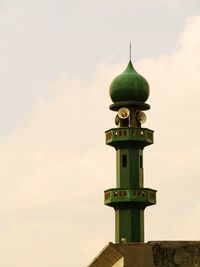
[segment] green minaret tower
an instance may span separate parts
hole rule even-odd
[[[143,187],[143,151],[144,147],[153,144],[153,131],[149,129],[141,127],[141,123],[145,122],[146,117],[143,111],[151,108],[147,103],[145,103],[149,96],[149,87],[148,82],[134,69],[131,60],[124,72],[113,80],[110,86],[110,96],[113,102],[110,106],[110,109],[117,112],[115,122],[118,127],[106,131],[106,144],[115,148],[116,152],[116,188],[106,190],[104,193],[105,200],[105,204],[114,208],[115,212],[115,243],[144,242],[144,211],[147,206],[156,204],[156,192],[155,190]]]
[[[143,181],[143,151],[144,147],[153,144],[153,131],[149,129],[140,127],[146,118],[144,111],[151,108],[146,102],[149,96],[149,86],[147,81],[134,69],[131,60],[125,71],[114,79],[110,86],[110,95],[113,102],[109,109],[118,112],[115,121],[118,127],[106,131],[106,144],[115,148],[116,152],[116,188],[106,190],[104,194],[105,200],[105,204],[114,208],[115,212],[115,229],[116,237],[115,243],[109,242],[93,261],[87,267],[170,267],[200,266],[200,241],[150,241],[144,244],[144,211],[147,206],[156,204],[156,191],[148,188],[144,188]]]

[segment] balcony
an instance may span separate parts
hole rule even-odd
[[[136,203],[142,206],[147,206],[156,204],[156,190],[151,189],[147,188],[115,188],[113,189],[109,189],[104,192],[104,204],[113,207],[118,206],[118,204],[127,203]]]
[[[106,136],[106,144],[109,145],[113,146],[117,148],[121,146],[122,145],[131,145],[135,144],[135,146],[143,147],[153,144],[153,131],[149,129],[145,128],[134,128],[128,127],[126,128],[113,128],[105,132]]]

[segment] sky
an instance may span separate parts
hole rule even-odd
[[[147,79],[150,85],[150,96],[147,102],[151,105],[151,110],[147,112],[147,123],[143,126],[155,130],[155,144],[144,149],[144,186],[158,190],[157,205],[147,208],[145,212],[145,241],[156,240],[200,240],[200,203],[199,199],[200,175],[199,159],[200,153],[199,137],[200,133],[199,101],[200,97],[200,4],[198,0],[118,0],[72,1],[56,0],[0,0],[0,163],[0,267],[42,267],[87,266],[90,262],[109,241],[114,242],[114,210],[103,205],[103,190],[115,187],[115,150],[105,145],[104,131],[115,126],[114,119],[116,114],[110,110],[109,86],[113,79],[126,68],[129,58],[129,42],[132,41],[132,59],[134,67]]]

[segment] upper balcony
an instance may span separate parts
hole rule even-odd
[[[113,146],[117,148],[122,146],[125,145],[129,145],[134,144],[135,146],[142,147],[153,144],[153,133],[155,133],[151,130],[146,128],[140,128],[124,127],[122,128],[113,128],[106,131],[106,144],[109,145]]]

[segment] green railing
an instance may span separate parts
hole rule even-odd
[[[134,128],[128,127],[130,128],[113,128],[105,132],[106,134],[106,144],[110,144],[122,141],[135,142],[142,142],[146,144],[146,145],[154,143],[153,142],[153,131],[149,129],[145,128]]]
[[[136,203],[145,204],[145,206],[152,205],[156,204],[156,190],[151,189],[147,188],[112,188],[114,189],[109,189],[104,192],[104,199],[105,205],[111,206],[115,206],[115,204],[120,203],[129,202]]]

